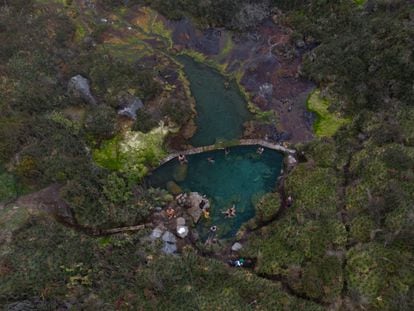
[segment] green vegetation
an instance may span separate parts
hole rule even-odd
[[[178,257],[153,256],[154,248],[139,241],[145,232],[129,235],[120,234],[106,238],[95,239],[72,231],[45,218],[35,218],[14,237],[12,243],[0,246],[2,251],[9,246],[8,253],[1,257],[2,279],[0,286],[1,297],[0,301],[3,305],[16,300],[16,293],[25,293],[35,295],[41,292],[43,298],[36,307],[54,309],[63,302],[69,303],[75,309],[94,308],[105,305],[128,309],[160,309],[179,310],[183,308],[196,309],[222,309],[231,306],[239,310],[247,310],[246,305],[252,304],[257,308],[315,310],[322,310],[317,305],[288,295],[281,290],[280,286],[269,281],[261,279],[245,271],[232,270],[213,260],[202,258],[191,252]],[[29,298],[26,303],[37,303]],[[12,271],[22,272],[17,274]]]
[[[330,103],[327,98],[321,98],[320,90],[316,90],[312,92],[307,101],[307,109],[317,114],[317,119],[314,124],[314,130],[317,136],[321,137],[326,136],[333,136],[340,127],[348,122],[346,119],[341,118],[336,114],[329,111]]]
[[[0,2],[0,202],[7,202],[24,192],[34,192],[52,185],[60,186],[59,197],[67,206],[71,229],[40,210],[55,207],[56,197],[47,197],[35,207],[0,205],[0,304],[6,308],[52,310],[63,308],[78,310],[109,309],[142,310],[412,310],[414,305],[413,241],[414,163],[414,109],[413,8],[411,0],[338,0],[272,0],[254,1],[216,0],[212,1],[168,0],[93,1],[97,6],[79,6],[79,1],[14,0]],[[310,96],[307,106],[318,114],[315,130],[319,139],[297,146],[300,163],[286,175],[283,195],[267,194],[256,204],[258,220],[271,223],[261,227],[258,222],[243,232],[241,255],[255,259],[254,269],[231,269],[218,260],[202,256],[188,244],[179,256],[160,255],[158,242],[148,242],[149,230],[98,237],[83,233],[150,222],[156,207],[166,208],[174,198],[165,191],[137,183],[165,154],[164,140],[172,128],[183,126],[192,116],[188,90],[179,66],[167,53],[173,45],[171,30],[166,28],[160,13],[173,20],[187,16],[202,27],[224,27],[234,30],[240,38],[266,18],[274,16],[281,27],[293,28],[292,44],[304,40],[302,77],[312,80],[327,97],[317,91]],[[68,81],[78,73],[88,79],[96,106],[68,93]],[[124,105],[125,96],[139,97],[145,103],[135,121],[119,118],[115,111]],[[232,37],[227,36],[222,51],[211,64],[224,71],[222,59],[232,48]],[[281,198],[293,197],[292,205],[281,210]],[[178,83],[169,81],[163,71],[177,73]],[[135,16],[136,4],[152,7]],[[263,120],[276,117],[272,111],[258,115]],[[204,55],[189,53],[205,61]],[[167,126],[156,127],[162,119]],[[235,79],[240,82],[241,70]]]
[[[166,154],[163,147],[164,138],[171,130],[161,125],[147,133],[129,131],[108,141],[104,142],[100,148],[94,151],[94,160],[100,165],[111,170],[118,170],[122,172],[132,180],[138,182],[147,174],[149,167],[155,167]]]
[[[0,202],[3,202],[13,198],[17,195],[16,182],[14,177],[6,172],[2,172],[0,169]]]
[[[271,220],[273,216],[277,213],[281,205],[281,202],[279,193],[269,193],[260,198],[260,199],[256,204],[255,206],[256,210],[256,216],[260,222]]]

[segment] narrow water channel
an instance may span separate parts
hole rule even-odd
[[[237,85],[234,81],[227,81],[226,78],[214,69],[198,62],[187,56],[179,56],[178,59],[184,66],[184,70],[187,77],[190,82],[190,87],[192,94],[196,100],[197,119],[196,119],[197,131],[190,141],[193,146],[200,146],[211,145],[219,141],[231,140],[241,138],[243,131],[243,124],[252,117],[247,108],[247,104]]]

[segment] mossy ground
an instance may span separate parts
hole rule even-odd
[[[322,98],[320,91],[318,89],[311,93],[307,101],[307,106],[308,110],[312,111],[317,115],[317,119],[314,125],[314,130],[317,136],[322,137],[330,137],[334,135],[341,126],[349,122],[347,119],[341,117],[337,114],[329,111],[330,103],[326,98]]]
[[[101,166],[111,170],[118,170],[135,179],[139,180],[146,175],[150,167],[156,166],[166,154],[163,144],[166,136],[172,130],[161,125],[148,133],[135,132],[129,131],[104,142],[100,148],[94,150],[93,155],[95,161]]]

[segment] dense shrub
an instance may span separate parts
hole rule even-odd
[[[108,139],[112,137],[115,133],[116,127],[116,113],[113,108],[106,106],[99,106],[97,107],[93,107],[87,112],[87,116],[85,122],[85,128],[87,133],[91,134],[94,138],[99,140]]]

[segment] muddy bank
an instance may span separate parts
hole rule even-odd
[[[299,72],[302,55],[307,46],[296,47],[291,44],[291,30],[276,24],[270,19],[265,21],[262,25],[255,30],[244,34],[235,34],[223,29],[212,28],[198,31],[188,19],[176,22],[168,22],[168,26],[172,31],[173,48],[177,51],[192,50],[201,53],[224,69],[225,73],[233,75],[247,92],[252,102],[263,111],[276,111],[277,121],[267,125],[254,123],[254,128],[247,137],[252,138],[267,137],[272,140],[279,141],[289,141],[293,143],[308,141],[313,138],[312,129],[312,117],[306,109],[306,97],[314,87],[312,83],[300,77]]]

